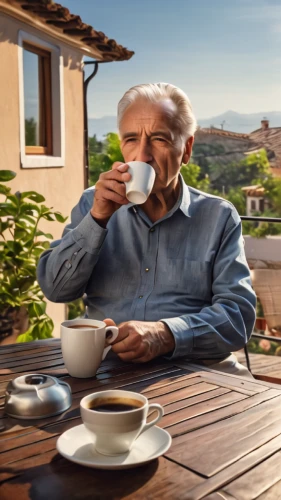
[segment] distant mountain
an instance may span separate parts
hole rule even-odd
[[[220,115],[205,119],[199,119],[198,124],[202,127],[208,127],[213,126],[217,128],[221,128],[235,132],[244,133],[248,133],[260,128],[261,120],[264,118],[269,119],[269,127],[281,127],[281,111],[271,112],[261,112],[250,114],[241,114],[230,110]],[[116,116],[105,116],[101,118],[92,119],[88,119],[89,135],[91,138],[95,133],[99,140],[102,140],[107,133],[112,132],[117,132],[117,120]]]
[[[231,110],[229,110],[222,114],[211,118],[198,120],[198,124],[202,127],[208,127],[213,126],[217,128],[222,128],[225,130],[241,133],[249,133],[260,128],[261,128],[261,120],[265,118],[269,121],[269,127],[281,127],[281,111],[271,112],[261,112],[249,114],[241,114]]]

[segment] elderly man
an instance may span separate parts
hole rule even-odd
[[[122,153],[126,162],[137,160],[148,163],[155,169],[156,177],[152,192],[144,204],[137,206],[127,201],[124,183],[130,179],[126,163],[114,163],[111,170],[101,174],[94,188],[87,189],[72,212],[71,223],[66,227],[62,239],[53,243],[50,249],[42,254],[38,268],[38,280],[46,297],[55,302],[68,302],[87,294],[89,317],[106,320],[107,324],[119,324],[119,335],[112,349],[124,361],[145,362],[163,354],[171,358],[181,357],[211,365],[216,368],[238,374],[246,373],[231,352],[243,348],[251,334],[255,319],[255,295],[251,286],[249,272],[244,253],[240,219],[234,207],[227,201],[186,186],[180,174],[181,163],[187,164],[191,155],[196,123],[189,100],[183,91],[168,83],[138,85],[127,91],[119,103],[118,118]]]

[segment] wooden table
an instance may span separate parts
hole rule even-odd
[[[110,499],[179,499],[242,500],[247,499],[272,500],[281,498],[281,392],[280,387],[205,370],[185,362],[171,362],[159,360],[143,365],[123,364],[113,355],[103,362],[95,379],[75,379],[68,376],[63,364],[59,339],[18,345],[5,346],[0,349],[0,392],[2,406],[0,422],[0,500],[21,500]],[[66,430],[81,423],[79,411],[79,403],[82,397],[97,390],[121,387],[143,393],[152,401],[161,403],[165,409],[165,415],[159,425],[167,429],[173,439],[172,446],[164,456],[145,465],[134,469],[116,471],[96,470],[80,466],[65,459],[56,450],[57,437]],[[4,415],[3,410],[5,387],[10,379],[32,372],[44,373],[63,378],[70,384],[73,394],[72,407],[62,415],[35,421],[15,420]]]

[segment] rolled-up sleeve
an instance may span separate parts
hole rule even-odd
[[[37,268],[37,280],[43,292],[48,299],[54,302],[69,302],[82,296],[84,292],[91,273],[98,259],[99,253],[107,234],[107,230],[102,228],[95,222],[90,213],[91,204],[87,202],[87,197],[84,193],[78,204],[73,209],[71,215],[71,221],[64,230],[62,239],[54,241],[49,249],[42,253]]]
[[[196,359],[219,358],[226,356],[232,351],[236,351],[244,347],[251,335],[255,320],[256,295],[251,285],[250,274],[244,251],[244,243],[241,231],[241,221],[236,211],[232,211],[225,228],[223,237],[217,252],[213,267],[212,296],[212,304],[202,309],[199,313],[183,315],[175,318],[162,319],[161,321],[167,324],[175,338],[175,349],[171,358],[183,356]]]

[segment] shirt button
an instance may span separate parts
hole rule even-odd
[[[147,268],[146,267],[145,272],[148,272],[149,270],[149,268]]]
[[[143,295],[141,295],[140,294],[139,299],[143,298]]]
[[[153,228],[150,229],[149,232],[154,232],[155,230],[154,226]]]
[[[65,267],[68,269],[69,269],[73,266],[72,265],[70,261],[66,261],[65,263]]]
[[[76,250],[74,253],[74,256],[77,256],[78,252]]]

